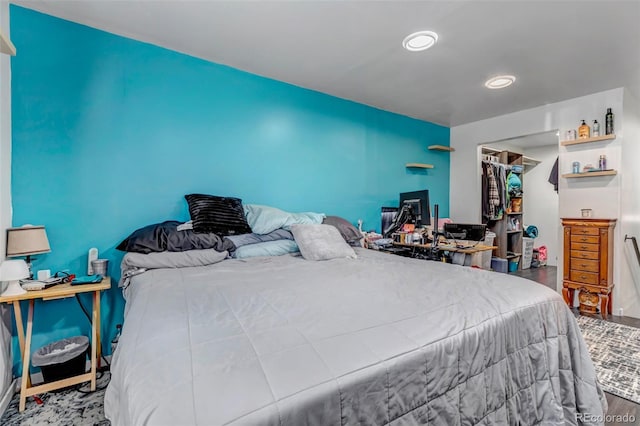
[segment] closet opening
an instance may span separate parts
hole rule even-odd
[[[561,238],[558,195],[558,174],[559,138],[557,130],[527,135],[481,144],[478,150],[478,159],[482,176],[481,182],[482,191],[481,214],[482,220],[495,235],[494,244],[497,248],[493,251],[492,268],[501,272],[522,273],[525,269],[553,267],[549,278],[557,279],[555,275]]]

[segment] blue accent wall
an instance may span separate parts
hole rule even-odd
[[[432,144],[450,145],[448,128],[362,105],[83,26],[16,6],[11,6],[12,39],[19,53],[12,60],[12,188],[14,225],[45,224],[53,252],[37,257],[33,269],[67,270],[85,275],[87,250],[97,246],[102,257],[110,259],[110,274],[117,280],[122,256],[114,247],[133,230],[148,224],[171,219],[189,220],[184,195],[195,192],[240,197],[246,202],[267,204],[291,211],[313,211],[342,216],[354,223],[362,217],[365,230],[380,228],[380,206],[397,205],[399,192],[430,189],[431,204],[439,203],[442,218],[449,215],[449,154],[426,150]],[[89,335],[89,324],[75,301],[71,299],[36,304],[33,348],[76,334]],[[124,303],[116,287],[102,296],[103,346],[108,354],[116,323],[121,323]],[[405,169],[405,162],[432,163],[436,168],[425,171]],[[81,300],[90,308],[90,297]]]

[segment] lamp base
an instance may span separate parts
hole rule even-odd
[[[1,296],[5,297],[10,296],[15,296],[25,294],[27,291],[22,288],[18,280],[12,280],[14,281],[10,281],[8,286]]]

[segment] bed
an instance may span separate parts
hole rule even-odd
[[[578,424],[579,412],[602,417],[607,405],[575,319],[558,294],[541,285],[513,276],[447,264],[405,258],[357,248],[357,258],[315,262],[291,255],[224,261],[207,266],[149,270],[132,278],[126,292],[127,302],[123,332],[112,360],[112,378],[105,396],[105,413],[114,425],[214,425],[223,424],[296,425],[414,424],[455,425]]]

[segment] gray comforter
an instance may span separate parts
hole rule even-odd
[[[577,413],[602,416],[607,406],[575,319],[558,294],[541,285],[512,276],[434,262],[420,261],[358,249],[358,259],[313,262],[292,256],[231,260],[204,267],[151,270],[132,278],[123,333],[112,361],[112,378],[105,397],[105,414],[116,425],[258,424],[262,425],[417,424],[447,425],[470,424],[551,425],[578,424]]]

